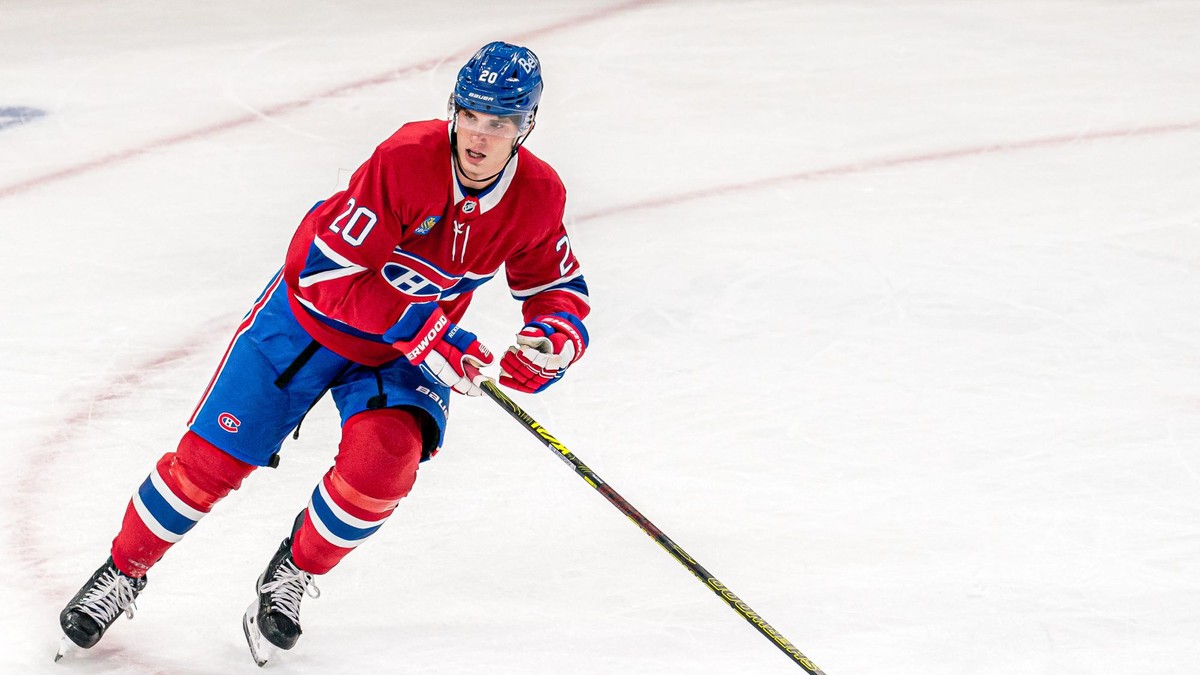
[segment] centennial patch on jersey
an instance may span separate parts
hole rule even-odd
[[[418,235],[424,235],[433,229],[441,219],[441,216],[428,216],[413,232]]]

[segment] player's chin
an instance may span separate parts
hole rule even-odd
[[[481,181],[493,176],[501,171],[503,167],[501,163],[491,162],[469,163],[464,162],[460,164],[460,169],[463,175],[467,178],[474,181]]]

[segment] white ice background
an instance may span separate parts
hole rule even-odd
[[[258,470],[153,569],[133,622],[120,619],[97,648],[53,664],[59,609],[106,555],[129,497],[162,453],[171,450],[241,315],[276,268],[300,216],[339,185],[403,121],[441,116],[455,70],[476,47],[494,38],[526,42],[543,58],[547,91],[530,148],[555,165],[569,189],[568,224],[593,295],[592,348],[558,386],[519,402],[608,482],[831,675],[1200,673],[1200,3],[1188,1],[914,2],[371,2],[0,1],[0,106],[44,109],[45,116],[0,131],[0,673],[255,673],[238,624],[258,575],[336,452],[337,418],[328,400],[312,413],[276,470]],[[447,443],[385,528],[319,582],[322,598],[304,601],[304,638],[266,668],[276,673],[541,674],[801,673],[788,659],[489,401],[456,398]],[[520,318],[500,280],[483,289],[463,323],[496,350],[508,344]]]

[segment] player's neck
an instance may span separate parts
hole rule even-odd
[[[503,172],[503,168],[500,172],[481,181],[473,180],[466,176],[456,164],[455,169],[456,177],[461,187],[476,192],[480,192],[486,189],[495,183]]]

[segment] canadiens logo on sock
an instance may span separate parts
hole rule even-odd
[[[230,433],[237,433],[241,424],[240,420],[233,415],[227,412],[225,413],[221,413],[218,418],[218,423],[221,428]]]

